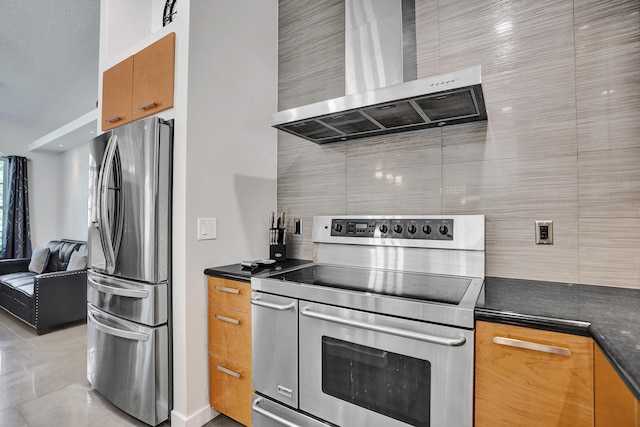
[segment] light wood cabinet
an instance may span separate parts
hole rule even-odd
[[[175,41],[175,33],[171,33],[134,55],[132,98],[132,118],[135,120],[172,107],[174,96]]]
[[[132,95],[133,73],[133,57],[129,57],[103,73],[102,121],[102,129],[107,130],[120,125],[131,121],[131,107]]]
[[[213,408],[247,426],[251,426],[251,398],[252,388],[251,369],[252,365],[251,354],[251,308],[250,301],[251,287],[248,283],[218,278],[208,277],[209,321],[209,357],[210,403]]]
[[[102,129],[107,130],[173,107],[174,86],[175,50],[175,33],[169,33],[164,37],[132,56],[117,64],[103,73],[102,120]]]
[[[608,427],[612,426],[621,427],[640,427],[640,404],[614,369],[600,349],[594,342],[594,377],[595,393],[594,397],[595,401],[595,427]]]
[[[593,348],[591,338],[487,322],[476,322],[475,427],[525,426],[536,427],[593,427]]]

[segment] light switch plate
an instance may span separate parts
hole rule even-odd
[[[216,218],[198,218],[197,229],[198,227],[198,233],[197,240],[203,240],[216,239],[217,235],[216,225]]]
[[[535,223],[535,240],[536,244],[553,244],[553,221],[548,220],[544,221],[537,220]]]

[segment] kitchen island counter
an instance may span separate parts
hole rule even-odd
[[[485,285],[485,301],[476,308],[476,320],[482,320],[587,336],[592,337],[610,361],[636,398],[640,400],[640,289],[632,289],[612,287],[487,277]]]

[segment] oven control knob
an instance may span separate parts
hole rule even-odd
[[[388,226],[384,224],[381,224],[379,227],[379,229],[382,234],[386,234],[388,231]]]
[[[407,231],[411,234],[415,234],[417,230],[416,226],[412,224],[407,228]]]
[[[339,233],[343,230],[343,225],[339,223],[336,223],[334,226],[334,230]]]
[[[430,225],[424,225],[422,228],[423,232],[428,235],[430,234],[432,230],[431,229]]]
[[[439,231],[441,235],[447,235],[449,230],[448,231],[448,227],[446,225],[442,225],[439,227]]]
[[[400,224],[396,224],[393,229],[395,233],[400,234],[402,231],[402,226]]]

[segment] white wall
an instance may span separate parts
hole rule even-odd
[[[67,151],[57,156],[58,170],[58,189],[57,224],[56,229],[58,238],[64,238],[87,241],[88,209],[88,175],[89,143]]]
[[[50,240],[59,238],[57,222],[58,164],[57,156],[52,154],[33,152],[28,152],[28,144],[41,136],[40,132],[29,129],[18,127],[9,123],[2,122],[0,126],[0,132],[2,136],[0,142],[0,151],[6,155],[16,155],[26,157],[30,159],[28,166],[30,223],[32,247],[43,246]]]
[[[179,16],[190,4],[188,36],[178,32],[175,111],[176,127],[174,158],[173,302],[174,316],[174,409],[172,415],[172,426],[201,426],[212,416],[208,400],[207,294],[205,268],[268,256],[267,224],[269,211],[276,208],[276,131],[270,127],[270,116],[277,108],[277,0],[249,0],[241,2],[215,2],[198,0],[179,4]],[[217,217],[217,240],[197,241],[197,224],[198,217]],[[184,59],[188,59],[188,78],[184,74]]]

